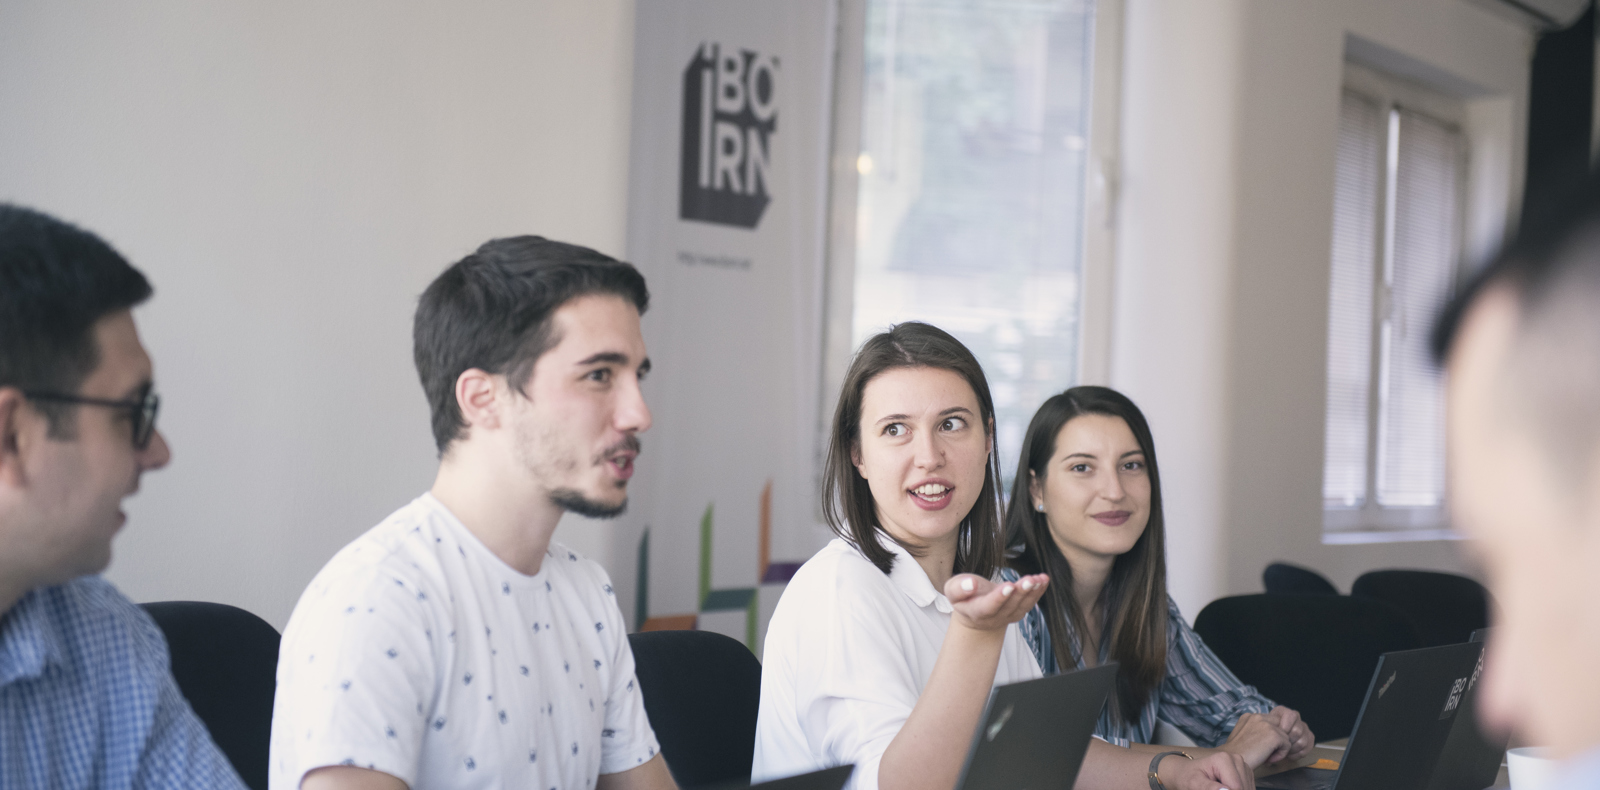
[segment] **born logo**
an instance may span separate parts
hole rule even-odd
[[[779,59],[711,42],[700,45],[685,70],[680,188],[680,218],[754,229],[770,200],[770,142],[777,129]]]

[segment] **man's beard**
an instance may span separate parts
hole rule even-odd
[[[579,491],[572,489],[557,489],[550,493],[550,501],[567,511],[591,518],[614,518],[625,512],[628,502],[626,497],[616,504],[595,501],[586,497]]]
[[[569,488],[554,489],[550,494],[551,501],[565,510],[590,518],[614,518],[624,513],[628,502],[626,497],[614,504],[594,500],[587,497],[580,491]],[[594,466],[604,464],[616,455],[626,452],[630,452],[637,456],[641,449],[641,444],[637,437],[630,434],[621,441],[596,456],[591,462]],[[618,489],[625,488],[625,483],[619,482]]]

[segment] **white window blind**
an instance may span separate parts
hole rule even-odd
[[[1456,126],[1388,100],[1349,90],[1342,97],[1336,157],[1330,271],[1327,405],[1323,496],[1329,529],[1407,528],[1435,520],[1444,499],[1444,459],[1441,382],[1426,350],[1431,322],[1451,292],[1459,257],[1465,140]]]
[[[1329,506],[1358,507],[1366,501],[1371,391],[1372,316],[1376,258],[1378,251],[1380,198],[1384,174],[1385,134],[1384,111],[1375,101],[1347,92],[1342,100],[1337,143],[1330,287],[1327,412],[1325,432],[1324,500]]]
[[[1449,296],[1458,258],[1461,139],[1457,129],[1416,113],[1396,109],[1395,155],[1392,167],[1393,218],[1392,249],[1387,268],[1391,307],[1383,328],[1383,380],[1377,496],[1380,505],[1438,507],[1444,496],[1444,458],[1442,396],[1439,376],[1428,355],[1427,337],[1431,323]]]

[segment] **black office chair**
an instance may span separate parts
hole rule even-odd
[[[1265,567],[1262,578],[1265,591],[1269,593],[1297,593],[1339,595],[1338,590],[1329,580],[1316,571],[1289,563],[1275,562]]]
[[[1298,711],[1320,741],[1346,737],[1352,731],[1379,657],[1384,652],[1416,648],[1419,642],[1406,616],[1382,601],[1321,594],[1257,594],[1218,599],[1205,607],[1194,621],[1194,629],[1230,670],[1269,698]]]
[[[1410,619],[1423,647],[1468,642],[1472,632],[1488,625],[1489,597],[1483,586],[1470,578],[1453,574],[1415,570],[1380,570],[1366,573],[1357,578],[1352,587],[1351,595],[1384,601],[1405,613]]]
[[[179,688],[216,743],[251,790],[264,790],[267,786],[269,743],[280,635],[271,625],[248,611],[224,604],[187,601],[171,601],[142,604],[163,632],[169,646],[172,672]]]
[[[761,679],[761,664],[744,644],[726,636],[708,631],[656,631],[628,635],[646,710],[668,766],[681,788],[749,780],[753,758]]]

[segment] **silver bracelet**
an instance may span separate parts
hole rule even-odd
[[[1188,753],[1180,750],[1160,752],[1153,758],[1149,766],[1148,780],[1151,790],[1166,790],[1158,775],[1158,767],[1162,759],[1168,756],[1175,755],[1180,755],[1187,759],[1194,759]]]

